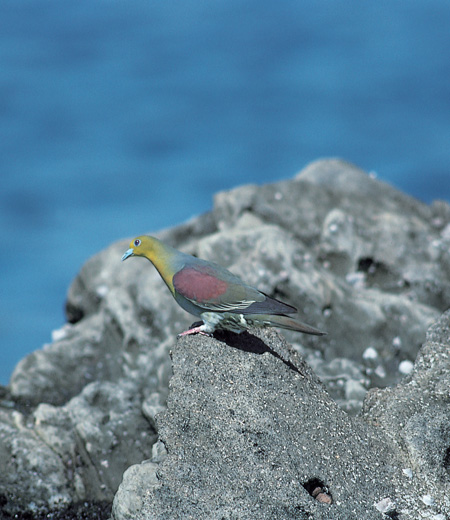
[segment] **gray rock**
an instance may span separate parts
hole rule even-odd
[[[440,200],[429,206],[407,196],[344,161],[332,159],[313,163],[291,180],[263,186],[244,186],[215,195],[213,211],[156,235],[185,251],[220,263],[264,291],[299,307],[299,318],[329,332],[324,338],[282,332],[296,351],[290,352],[275,333],[262,337],[274,350],[273,354],[245,350],[249,337],[240,335],[233,345],[196,336],[176,345],[176,334],[195,321],[177,306],[153,267],[146,260],[119,261],[130,240],[119,241],[87,261],[70,287],[66,307],[69,324],[54,333],[54,341],[20,361],[0,399],[0,510],[8,515],[68,511],[79,504],[103,504],[111,502],[123,477],[124,481],[113,507],[117,518],[136,515],[150,507],[146,499],[131,509],[148,485],[164,511],[187,499],[195,519],[195,502],[214,517],[230,518],[242,501],[242,518],[272,514],[280,518],[321,518],[351,518],[363,509],[350,497],[358,495],[370,514],[412,519],[414,509],[431,515],[449,514],[446,501],[448,457],[448,366],[443,363],[450,340],[444,317],[431,330],[412,371],[402,380],[408,362],[414,361],[428,328],[450,305],[450,205]],[[169,353],[173,349],[175,372],[170,388],[169,411],[156,419],[165,409],[172,369]],[[208,485],[222,484],[224,488],[207,503]],[[229,413],[231,388],[235,388],[235,417]],[[184,368],[178,364],[184,347],[191,354]],[[296,352],[309,362],[321,381],[295,356]],[[361,418],[349,418],[343,410],[355,417],[369,388]],[[312,486],[320,481],[324,488],[312,499]],[[157,423],[169,453],[157,442]],[[195,453],[208,459],[202,467],[193,460]],[[272,487],[266,497],[262,491],[265,479]],[[191,420],[199,437],[189,436]],[[206,475],[207,468],[215,470],[217,477]],[[325,503],[330,492],[334,502],[330,506]],[[383,466],[385,447],[389,465]],[[194,346],[205,348],[204,357]],[[244,372],[239,383],[238,367]],[[257,445],[266,450],[258,455]],[[295,368],[301,366],[302,378]]]
[[[383,390],[377,389],[370,390],[365,401],[362,416],[366,422],[376,426],[391,442],[402,455],[407,466],[411,471],[411,485],[417,489],[416,493],[422,497],[429,496],[440,512],[450,515],[450,403],[449,399],[450,377],[450,311],[448,311],[429,329],[426,341],[418,355],[412,372],[397,385]],[[404,491],[411,495],[411,487]]]
[[[159,487],[160,483],[157,476],[158,464],[149,461],[145,461],[140,464],[131,466],[126,470],[123,476],[123,480],[117,492],[115,499],[114,516],[123,520],[134,520],[141,517],[148,493],[152,488]]]
[[[88,384],[77,397],[73,397],[64,407],[41,403],[32,413],[25,415],[16,410],[0,410],[0,456],[2,463],[2,471],[0,477],[0,493],[6,501],[3,510],[12,515],[20,511],[44,511],[63,508],[71,504],[88,501],[94,503],[111,502],[122,478],[123,472],[131,465],[150,457],[157,435],[142,413],[141,396],[135,393],[135,386],[125,380],[117,383],[99,382]]]
[[[382,519],[381,511],[395,518],[414,519],[450,513],[449,492],[450,476],[443,471],[434,474],[433,484],[424,485],[431,476],[427,473],[444,467],[442,456],[449,444],[448,430],[449,409],[439,410],[431,425],[431,433],[423,438],[426,425],[422,416],[419,424],[407,424],[407,433],[413,437],[409,442],[409,453],[399,449],[387,433],[370,419],[351,418],[334,403],[310,368],[292,353],[278,332],[268,331],[238,336],[226,333],[218,339],[195,337],[181,339],[172,352],[174,370],[167,411],[158,416],[159,435],[169,454],[158,467],[136,466],[126,477],[115,498],[113,509],[113,520],[139,519],[219,519],[224,518],[261,519]],[[132,500],[128,509],[122,496],[131,497],[137,490],[140,497],[139,509]],[[325,504],[312,496],[313,488],[321,488],[323,498],[332,502]],[[410,467],[412,459],[414,477],[410,478],[403,470]],[[144,475],[149,479],[142,494]],[[273,354],[285,351],[285,359]],[[431,497],[431,503],[425,503],[422,497]]]
[[[21,511],[38,511],[42,508],[50,509],[58,509],[72,502],[74,496],[72,486],[67,476],[67,468],[57,451],[41,440],[39,436],[25,416],[16,410],[2,410],[0,412],[0,454],[2,467],[0,475],[0,488],[4,503],[1,511],[13,515]]]

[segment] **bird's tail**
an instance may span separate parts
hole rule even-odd
[[[268,325],[295,331],[307,334],[315,335],[319,336],[326,335],[326,332],[321,331],[311,326],[301,322],[295,320],[287,316],[283,315],[264,315],[264,322]]]

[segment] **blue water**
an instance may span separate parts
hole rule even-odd
[[[292,176],[308,162],[323,156],[342,156],[426,202],[438,197],[450,200],[449,148],[450,144],[450,2],[446,0],[411,0],[407,2],[307,1],[236,0],[161,2],[146,0],[2,0],[0,7],[0,270],[0,383],[6,383],[15,364],[24,355],[50,341],[52,331],[64,323],[63,307],[67,288],[83,263],[93,254],[118,239],[170,226],[209,209],[213,193],[244,183],[265,183]]]

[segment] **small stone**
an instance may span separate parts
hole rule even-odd
[[[395,504],[390,497],[387,497],[374,504],[376,508],[376,509],[382,513],[387,514],[392,513],[396,508]]]
[[[401,338],[399,336],[395,336],[392,341],[392,345],[397,348],[400,348],[402,344]]]
[[[321,492],[316,496],[316,500],[321,503],[328,504],[332,504],[332,498],[327,494],[323,492]]]
[[[319,486],[317,487],[311,492],[311,496],[314,498],[315,498],[322,492],[322,488]]]
[[[378,357],[378,352],[372,347],[368,347],[363,353],[362,357],[366,360],[370,360],[377,359]]]
[[[399,372],[402,374],[406,375],[411,373],[414,367],[414,365],[412,362],[408,360],[403,360],[399,365]]]
[[[424,495],[421,499],[424,504],[428,506],[430,506],[434,505],[435,501],[434,500],[431,496],[432,495]]]
[[[384,367],[381,364],[377,366],[374,372],[375,372],[376,375],[381,378],[385,378],[386,376],[386,371]]]
[[[323,489],[322,487],[318,486],[311,492],[311,496],[321,503],[332,504],[332,500],[331,496],[326,493]]]

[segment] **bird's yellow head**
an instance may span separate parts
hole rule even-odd
[[[144,236],[139,236],[132,240],[129,245],[129,249],[126,251],[122,257],[122,261],[123,261],[132,256],[143,256],[149,258],[151,257],[151,254],[154,248],[154,240],[152,237]]]
[[[129,245],[129,248],[122,257],[122,261],[123,261],[132,256],[138,256],[146,258],[152,262],[168,286],[172,293],[174,293],[174,289],[172,281],[174,273],[172,262],[173,257],[178,253],[181,254],[174,249],[153,237],[143,235],[145,236],[139,236],[132,240]]]

